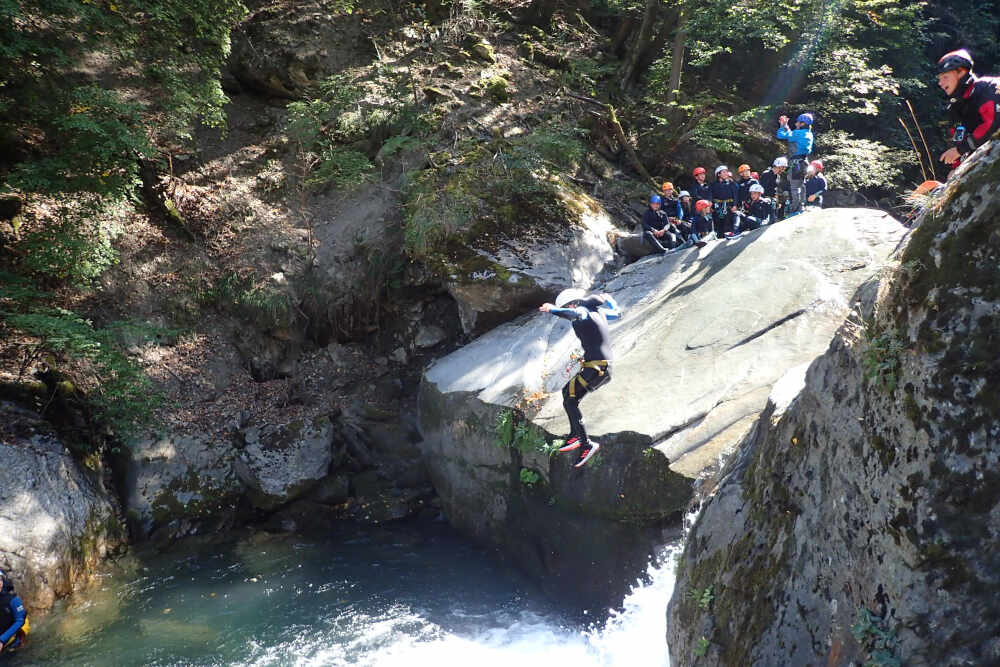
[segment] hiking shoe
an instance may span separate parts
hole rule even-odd
[[[557,450],[562,453],[572,451],[580,447],[580,442],[578,437],[573,436],[566,440],[566,444]]]
[[[599,444],[595,442],[590,442],[582,451],[580,460],[574,467],[578,468],[581,467],[587,463],[599,449]]]

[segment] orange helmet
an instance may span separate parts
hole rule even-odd
[[[737,171],[738,174],[743,172],[745,170],[750,172],[751,168],[748,164],[742,164],[738,166]]]
[[[914,190],[914,194],[924,195],[929,193],[938,187],[939,187],[943,184],[941,182],[934,180],[927,180],[922,183]]]
[[[662,185],[662,191],[666,192],[669,188],[669,190],[673,190],[674,188],[673,184],[670,182],[664,182]]]
[[[696,211],[700,212],[704,210],[712,208],[712,203],[707,200],[701,199],[696,202],[695,207]]]
[[[810,162],[810,166],[811,166],[818,172],[823,171],[823,165],[822,161],[817,159]]]
[[[692,173],[693,176],[696,176],[700,174],[705,174],[706,172],[705,168],[699,166],[694,169]]]

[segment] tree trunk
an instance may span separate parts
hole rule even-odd
[[[653,38],[653,31],[660,5],[662,0],[646,0],[642,24],[637,37],[627,55],[625,64],[622,70],[620,84],[622,89],[629,89],[641,73],[639,66],[643,55],[648,49]]]
[[[682,6],[677,20],[676,29],[673,41],[672,48],[670,81],[668,95],[668,102],[675,102],[679,92],[687,32],[686,31],[687,13]]]
[[[612,42],[611,51],[617,58],[622,59],[627,52],[627,43],[633,32],[635,23],[634,17],[625,16],[619,25]]]
[[[645,51],[639,55],[635,77],[637,79],[653,64],[662,52],[663,48],[668,36],[671,32],[671,26],[676,20],[676,13],[670,12],[664,19],[658,32],[655,38],[651,40]]]

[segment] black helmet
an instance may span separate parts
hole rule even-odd
[[[960,49],[946,54],[939,59],[937,71],[939,74],[960,68],[964,68],[971,72],[973,68],[974,64],[971,54],[965,49]]]

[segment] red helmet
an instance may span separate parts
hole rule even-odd
[[[707,200],[701,199],[696,202],[695,207],[696,211],[700,212],[704,210],[712,208],[712,203]]]
[[[755,171],[752,171],[750,175],[752,179],[756,179],[755,180],[759,179],[759,173]]]
[[[694,169],[692,173],[693,176],[696,176],[700,174],[705,174],[706,170],[702,167],[699,166]]]
[[[811,166],[818,172],[823,171],[823,164],[821,160],[817,159],[810,162],[810,166]]]

